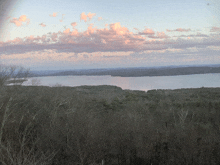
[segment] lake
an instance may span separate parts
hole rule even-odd
[[[219,73],[216,73],[212,74],[200,74],[190,75],[168,76],[163,76],[147,77],[149,76],[141,77],[124,77],[100,76],[54,76],[40,77],[36,77],[28,78],[28,81],[24,82],[23,86],[24,85],[28,85],[27,86],[31,85],[52,86],[58,85],[65,86],[70,86],[75,87],[73,86],[90,85],[112,85],[120,87],[123,89],[138,90],[147,91],[153,89],[172,89],[189,88],[212,87],[220,87],[220,75]]]

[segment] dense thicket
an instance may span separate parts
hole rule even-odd
[[[116,165],[179,164],[220,164],[220,88],[179,89],[177,90],[152,90],[147,92],[124,90],[118,87],[110,86],[92,86],[70,87],[50,87],[34,86],[30,87],[20,86],[5,86],[1,88],[0,99],[0,161],[4,164],[28,165],[33,164],[40,165],[44,164],[59,165],[69,165],[75,164],[88,165],[95,164]]]

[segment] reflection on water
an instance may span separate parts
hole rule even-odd
[[[100,76],[50,76],[46,77],[28,78],[28,81],[24,82],[23,86],[24,85],[32,85],[53,86],[59,84],[63,86],[70,86],[93,85],[112,85],[121,87],[123,89],[137,90],[141,90],[145,91],[153,89],[170,89],[189,88],[212,87],[220,87],[220,74],[218,73],[216,74],[203,74],[191,75],[169,76],[146,77],[122,77]],[[38,80],[38,84],[33,84],[33,79]]]

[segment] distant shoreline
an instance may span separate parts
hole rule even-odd
[[[220,73],[220,67],[200,66],[191,66],[189,67],[170,67],[150,68],[142,68],[144,67],[138,68],[120,68],[100,69],[93,69],[75,70],[71,70],[51,71],[46,70],[44,71],[31,71],[29,77],[34,77],[55,76],[71,76],[69,75],[76,76],[80,75],[89,76],[101,76],[108,75],[116,77],[116,76],[125,77],[130,77],[157,76],[171,76],[186,75],[201,74],[216,73]]]

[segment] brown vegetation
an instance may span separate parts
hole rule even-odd
[[[37,165],[49,164],[54,165],[68,165],[72,164],[89,165],[105,164],[106,165],[125,165],[184,164],[220,164],[220,88],[214,88],[186,89],[172,90],[152,90],[147,92],[123,90],[119,87],[109,86],[54,87],[46,87],[34,86],[30,87],[20,86],[6,86],[2,85],[0,96],[0,163],[10,165],[28,165],[32,164]]]

